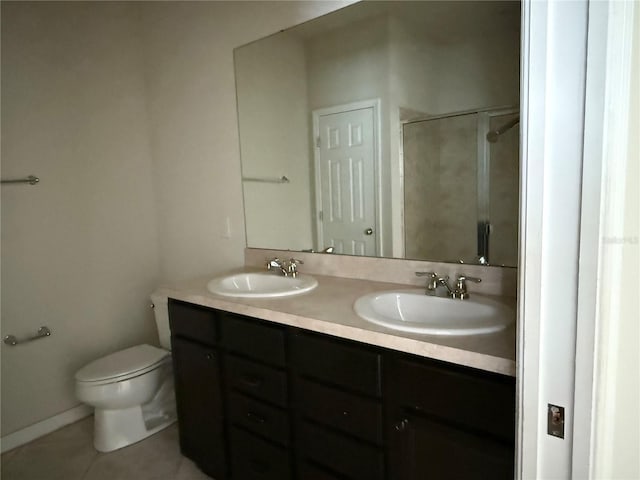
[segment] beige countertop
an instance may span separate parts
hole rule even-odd
[[[206,288],[211,277],[197,279],[174,286],[161,287],[158,292],[171,298],[304,329],[416,355],[503,374],[515,376],[515,346],[516,342],[515,325],[497,333],[467,336],[438,336],[400,332],[370,323],[360,318],[353,310],[353,305],[357,298],[365,294],[378,291],[416,288],[406,285],[327,276],[313,274],[319,283],[315,289],[307,293],[286,297],[267,299],[233,298],[212,294]],[[515,299],[507,297],[492,297],[499,301],[515,306]],[[258,271],[251,267],[233,271]]]

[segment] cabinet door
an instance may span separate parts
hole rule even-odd
[[[380,448],[351,438],[307,421],[301,421],[297,426],[296,435],[298,459],[306,463],[313,463],[335,472],[347,480],[383,480],[385,471],[384,453]]]
[[[397,480],[460,480],[512,480],[514,475],[514,446],[484,435],[477,435],[448,424],[414,414],[404,412],[402,416],[396,416],[396,423],[391,426],[389,435],[390,447],[389,456],[390,478]]]
[[[179,338],[173,337],[172,342],[172,353],[174,365],[175,386],[181,450],[184,455],[191,459],[206,473],[215,478],[226,478],[225,444],[223,434],[222,399],[220,385],[219,363],[217,352],[211,348]]]

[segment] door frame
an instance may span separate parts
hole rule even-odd
[[[584,131],[585,84],[587,51],[588,0],[567,2],[524,0],[522,4],[521,69],[521,163],[517,365],[518,413],[516,468],[516,478],[571,478],[574,416],[575,371],[579,283],[580,225]],[[547,434],[547,404],[565,407],[564,439]]]
[[[629,89],[634,11],[634,2],[581,0],[574,2],[522,0],[521,115],[522,153],[517,365],[518,410],[516,478],[596,478],[609,462],[610,434],[615,413],[599,402],[608,395],[615,378],[607,353],[618,348],[614,330],[618,327],[617,300],[610,292],[620,293],[621,252],[606,248],[607,235],[618,234],[623,223],[625,168],[624,147],[629,140],[628,123]],[[547,403],[565,406],[565,439],[547,435]],[[561,224],[555,208],[561,200],[567,224]]]
[[[377,98],[312,110],[313,137],[312,141],[314,153],[313,157],[315,177],[314,185],[315,189],[315,206],[314,213],[316,228],[316,240],[318,249],[322,249],[323,235],[323,223],[319,214],[322,204],[321,174],[320,161],[320,150],[318,139],[320,135],[319,128],[320,116],[343,113],[351,111],[372,108],[373,112],[373,147],[374,157],[373,161],[374,195],[374,228],[376,233],[375,248],[375,256],[379,256],[383,250],[384,240],[381,227],[383,224],[381,216],[382,208],[382,180],[381,176],[382,168],[382,151],[381,136],[382,128],[380,110],[381,112],[381,100]]]
[[[572,475],[576,478],[607,478],[615,476],[615,461],[625,457],[616,457],[616,422],[623,418],[633,424],[633,413],[617,411],[616,395],[620,340],[617,332],[632,320],[621,313],[620,303],[624,295],[634,291],[634,286],[623,283],[623,272],[630,267],[624,264],[623,248],[617,248],[616,239],[625,229],[625,216],[630,205],[626,204],[627,163],[631,158],[626,150],[634,133],[630,129],[631,115],[634,18],[638,19],[636,2],[590,1],[585,110],[582,217],[578,303],[579,322],[576,343],[576,369],[574,415],[574,439],[572,457]],[[640,28],[636,22],[636,35]]]

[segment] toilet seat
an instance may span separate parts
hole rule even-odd
[[[120,382],[143,374],[155,369],[161,364],[170,361],[170,352],[147,344],[142,344],[119,351],[94,361],[90,363],[78,371],[75,376],[76,381],[93,385],[99,385]]]

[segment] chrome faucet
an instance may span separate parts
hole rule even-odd
[[[466,281],[472,281],[478,283],[482,282],[480,278],[472,277],[463,275],[459,275],[456,281],[456,286],[453,290],[448,283],[449,277],[447,276],[441,276],[435,272],[415,272],[416,276],[420,277],[424,276],[428,277],[425,294],[433,296],[438,296],[438,288],[443,286],[446,290],[446,294],[441,296],[447,296],[453,299],[458,299],[463,300],[469,298],[469,294],[466,287]]]
[[[267,261],[266,266],[267,270],[274,270],[279,271],[282,275],[286,277],[290,276],[296,278],[298,274],[298,264],[302,264],[305,263],[301,260],[293,258],[287,261],[283,261],[276,257]]]

